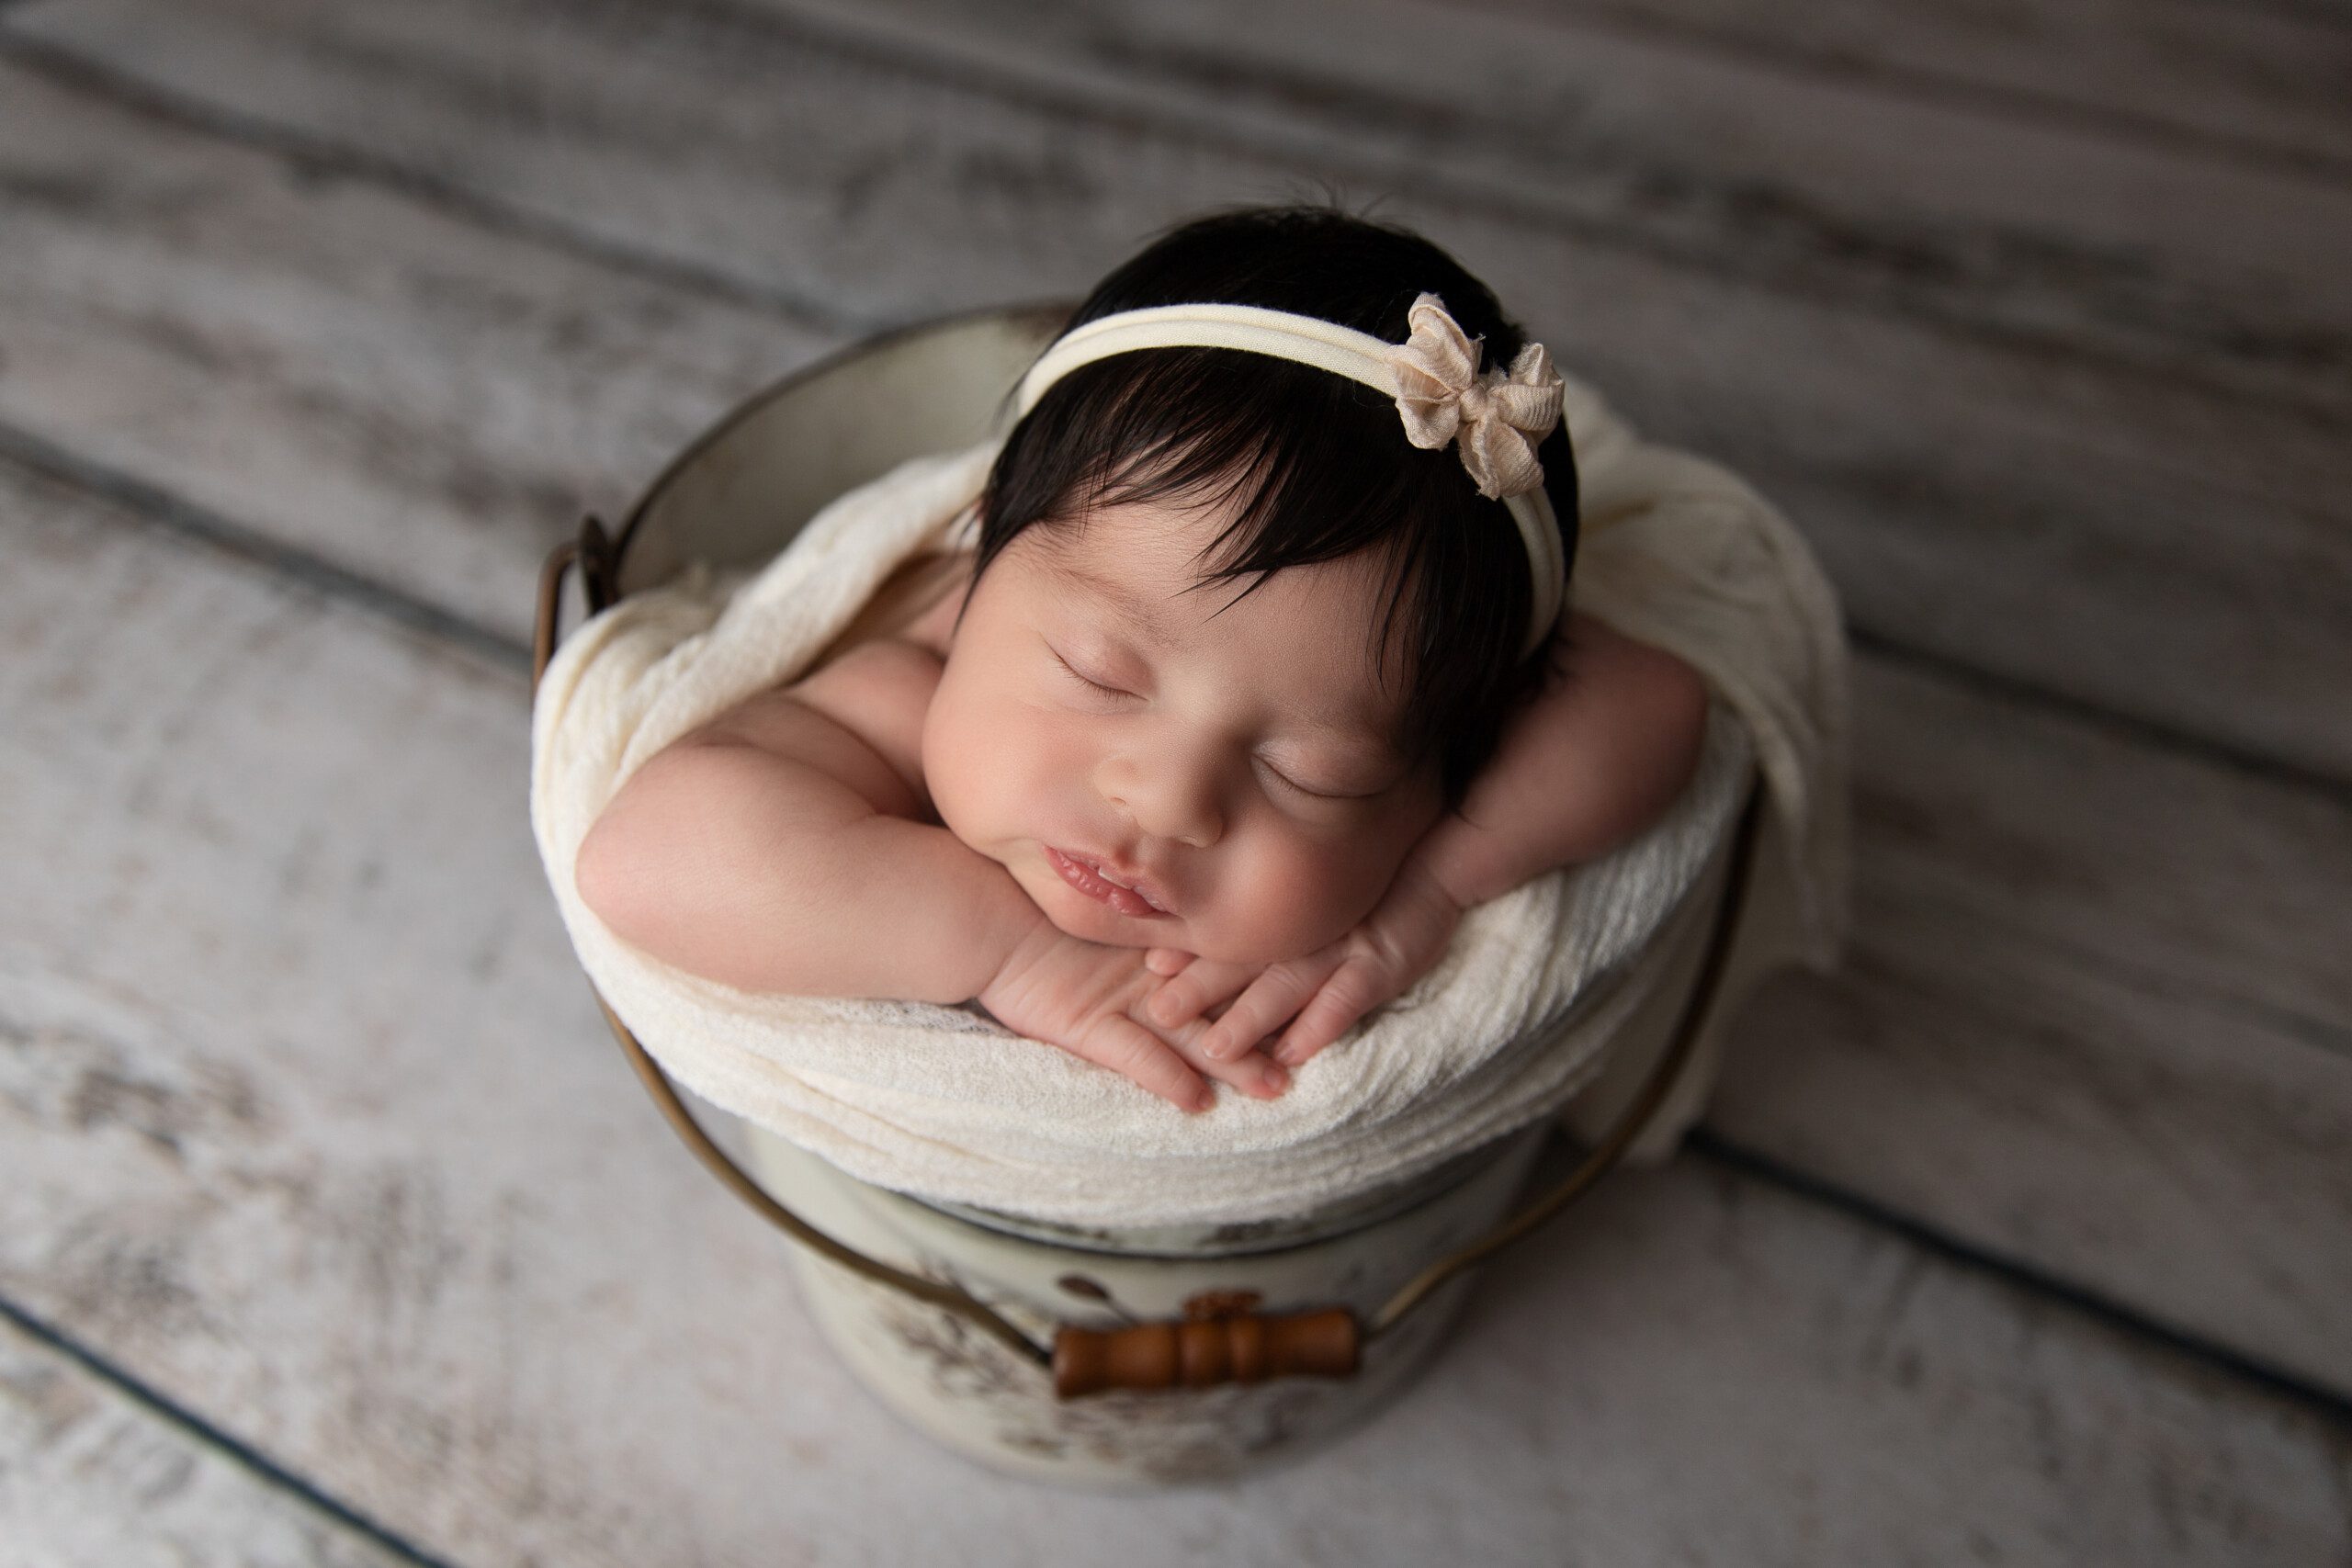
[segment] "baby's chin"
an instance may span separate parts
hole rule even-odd
[[[1046,911],[1049,921],[1066,935],[1103,945],[1134,947],[1139,949],[1159,946],[1183,948],[1185,944],[1172,931],[1164,938],[1147,932],[1133,932],[1120,929],[1134,922],[1123,920],[1114,915],[1104,920],[1066,918],[1057,908]]]

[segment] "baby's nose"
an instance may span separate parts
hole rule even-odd
[[[1103,794],[1127,812],[1140,833],[1205,849],[1222,835],[1216,773],[1204,759],[1190,756],[1173,748],[1162,755],[1116,757],[1106,761],[1102,772]]]

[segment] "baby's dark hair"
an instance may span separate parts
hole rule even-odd
[[[1453,446],[1425,451],[1408,443],[1394,397],[1319,367],[1232,348],[1164,347],[1117,354],[1079,367],[1057,381],[1012,431],[982,491],[975,586],[993,558],[1028,527],[1079,525],[1094,506],[1136,502],[1234,504],[1233,517],[1211,547],[1203,585],[1274,572],[1379,547],[1386,555],[1386,586],[1368,656],[1376,677],[1400,625],[1408,683],[1396,745],[1417,763],[1434,756],[1447,808],[1457,807],[1496,749],[1513,707],[1543,682],[1545,649],[1521,659],[1532,588],[1529,556],[1505,502],[1481,496]],[[1219,211],[1169,231],[1101,282],[1069,325],[1140,308],[1183,303],[1234,303],[1314,316],[1398,344],[1408,336],[1408,311],[1419,293],[1434,292],[1468,336],[1484,341],[1481,368],[1509,365],[1527,339],[1482,282],[1421,236],[1324,207],[1295,206]],[[1556,427],[1536,447],[1567,562],[1574,559],[1577,531],[1577,479],[1567,436]]]

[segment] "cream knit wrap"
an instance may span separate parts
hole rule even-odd
[[[1594,863],[1546,874],[1466,914],[1448,954],[1421,981],[1300,1070],[1285,1096],[1261,1102],[1221,1089],[1216,1109],[1190,1118],[1114,1073],[1009,1032],[973,1008],[746,993],[678,971],[616,940],[579,900],[571,870],[585,831],[624,779],[662,747],[748,695],[799,675],[899,564],[922,551],[968,543],[951,533],[984,479],[996,444],[910,462],[828,506],[771,563],[747,579],[715,580],[705,570],[624,599],[571,633],[544,673],[534,712],[532,820],[551,884],[582,964],[609,1004],[669,1072],[695,1093],[882,1187],[1077,1224],[1137,1226],[1285,1217],[1409,1177],[1559,1108],[1606,1066],[1611,1026],[1644,999],[1639,985],[1617,984],[1726,832],[1752,762],[1770,805],[1756,875],[1792,915],[1773,939],[1780,962],[1829,963],[1843,932],[1847,671],[1836,602],[1792,525],[1739,480],[1710,462],[1642,444],[1575,380],[1566,393],[1586,519],[1572,603],[1630,636],[1675,650],[1707,677],[1715,696],[1702,767],[1681,800],[1645,835]],[[1711,1064],[1671,1108],[1670,1136],[1696,1114]]]

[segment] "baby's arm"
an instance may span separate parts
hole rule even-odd
[[[1494,759],[1475,781],[1459,812],[1447,814],[1416,847],[1408,863],[1421,868],[1463,909],[1493,899],[1545,873],[1595,858],[1647,828],[1680,794],[1695,772],[1703,739],[1708,691],[1695,671],[1675,656],[1625,637],[1588,615],[1574,615],[1552,649],[1553,668],[1542,691],[1511,720]]]
[[[1336,1039],[1366,1012],[1406,990],[1442,956],[1463,910],[1502,895],[1545,872],[1594,858],[1646,827],[1680,794],[1695,770],[1703,738],[1707,692],[1700,677],[1678,658],[1620,635],[1589,616],[1573,615],[1551,649],[1552,670],[1543,689],[1510,721],[1494,758],[1474,782],[1460,811],[1442,817],[1402,863],[1382,902],[1353,932],[1314,955],[1261,969],[1203,963],[1167,950],[1154,950],[1148,962],[1170,979],[1150,1006],[1154,1021],[1174,1026],[1230,998],[1235,998],[1203,1043],[1211,1057],[1244,1052],[1296,1015],[1273,1055],[1295,1066]]]
[[[763,693],[662,750],[625,783],[583,840],[574,868],[581,897],[616,935],[676,967],[745,990],[957,1003],[978,995],[1034,921],[1035,908],[1002,867],[973,852],[943,829],[917,821],[917,789],[888,758],[888,741],[826,711],[851,702],[871,716],[903,705],[901,687],[922,679],[922,649],[876,643],[864,646],[799,688]]]
[[[673,966],[744,990],[982,1004],[1006,1026],[1117,1071],[1178,1104],[1202,1109],[1207,1093],[1194,1066],[1261,1097],[1280,1090],[1282,1077],[1264,1058],[1211,1063],[1193,1048],[1205,1025],[1156,1033],[1128,1014],[1159,983],[1135,950],[1082,942],[1059,932],[1001,864],[971,850],[944,828],[912,819],[921,809],[920,720],[939,674],[936,657],[910,644],[879,641],[860,646],[794,689],[760,694],[657,754],[626,782],[582,842],[574,871],[582,899],[617,936]]]

